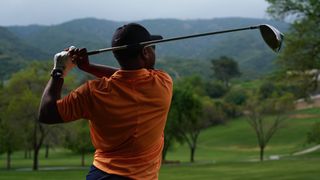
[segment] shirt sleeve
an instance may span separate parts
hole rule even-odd
[[[87,82],[68,94],[68,95],[61,99],[57,101],[57,105],[58,111],[60,115],[64,122],[68,122],[84,118],[88,119],[89,117],[89,108],[91,103],[90,99],[90,87],[89,82]]]
[[[166,88],[167,88],[168,92],[170,92],[170,94],[172,93],[173,85],[173,81],[169,74],[168,74],[165,72],[161,70],[154,70],[154,73],[158,74],[157,75],[161,80],[161,81]]]

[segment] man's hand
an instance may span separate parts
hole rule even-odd
[[[86,48],[82,48],[82,49],[75,48],[70,51],[70,57],[72,58],[72,62],[76,64],[77,65],[79,69],[86,71],[89,70],[90,66],[89,59],[88,57]]]
[[[69,51],[69,55],[71,58],[73,63],[77,65],[79,69],[80,69],[95,76],[99,78],[105,77],[109,77],[115,72],[119,69],[103,65],[91,63],[89,61],[86,48],[82,48],[82,49],[75,48],[75,49]]]
[[[58,70],[62,72],[63,77],[65,77],[68,73],[75,65],[72,61],[71,57],[70,56],[70,51],[71,51],[76,48],[73,46],[71,46],[71,47],[59,53],[55,54],[54,59],[54,66],[53,70]]]

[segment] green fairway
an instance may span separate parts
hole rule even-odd
[[[241,161],[254,160],[259,158],[259,148],[257,144],[256,136],[253,130],[246,121],[245,117],[240,119],[231,120],[231,121],[224,125],[213,127],[206,130],[201,133],[198,142],[195,158],[196,161],[233,161]],[[288,156],[296,152],[310,147],[311,145],[306,144],[307,133],[315,122],[320,122],[320,109],[310,109],[308,110],[296,111],[291,117],[287,119],[283,128],[278,130],[265,149],[265,159],[272,155],[281,155]],[[189,150],[186,144],[184,145],[178,145],[173,151],[169,153],[167,159],[172,160],[189,161]]]
[[[318,179],[320,174],[319,169],[320,167],[319,160],[310,161],[308,160],[299,160],[297,161],[290,160],[286,161],[270,161],[261,163],[257,162],[226,163],[222,163],[207,165],[187,165],[171,167],[169,166],[164,166],[161,171],[160,175],[160,179],[168,180],[205,179],[209,180],[214,179],[232,180],[237,179],[242,180],[257,179],[261,180],[264,179],[268,180],[273,179],[294,179],[298,180],[305,179]]]
[[[168,153],[167,160],[180,161],[178,164],[164,164],[161,169],[160,174],[160,179],[166,180],[211,179],[260,179],[318,179],[320,176],[320,150],[308,154],[297,156],[291,154],[308,148],[314,145],[306,145],[306,134],[315,122],[320,122],[320,112],[317,108],[307,110],[297,111],[287,121],[285,127],[277,132],[268,145],[265,152],[265,161],[261,163],[256,160],[259,158],[259,149],[256,143],[256,137],[252,130],[244,118],[236,119],[231,121],[224,125],[210,128],[202,132],[200,135],[195,156],[195,163],[189,163],[189,150],[186,144],[182,145],[176,145],[174,149]],[[57,179],[61,180],[66,179],[84,179],[92,162],[92,154],[86,155],[86,166],[81,168],[80,164],[81,160],[79,155],[73,153],[65,149],[55,148],[57,149],[51,149],[49,159],[44,159],[44,149],[40,153],[40,171],[31,171],[32,163],[32,159],[25,159],[23,151],[14,152],[12,159],[12,170],[5,170],[6,157],[5,154],[0,155],[0,180],[27,179],[33,180],[42,179]],[[280,158],[279,160],[268,160],[272,156],[276,156]]]
[[[233,180],[240,179],[238,180],[246,179],[244,180],[254,179],[261,180],[265,179],[267,180],[271,179],[284,180],[299,180],[303,179],[314,180],[318,179],[320,175],[320,159],[313,160],[309,159],[300,160],[288,160],[259,162],[248,162],[228,163],[206,164],[197,163],[193,164],[167,165],[162,166],[159,179],[162,180],[185,180],[202,179],[207,180],[216,179]],[[25,179],[26,180],[43,180],[41,179],[53,180],[57,179],[62,180],[84,179],[87,172],[84,168],[83,170],[45,170],[36,172],[16,171],[0,171],[0,179],[7,180]]]
[[[3,180],[17,180],[21,179],[28,180],[44,180],[42,179],[51,180],[70,180],[85,179],[85,176],[87,172],[86,170],[57,170],[53,171],[43,171],[33,172],[27,171],[29,172],[13,171],[0,171],[0,179]]]

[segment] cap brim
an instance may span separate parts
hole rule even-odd
[[[160,35],[150,35],[150,37],[151,39],[149,40],[160,40],[164,38]]]

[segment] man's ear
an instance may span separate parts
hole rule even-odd
[[[150,57],[150,51],[149,53],[150,49],[149,47],[143,47],[142,51],[142,55],[143,59],[149,59]]]

